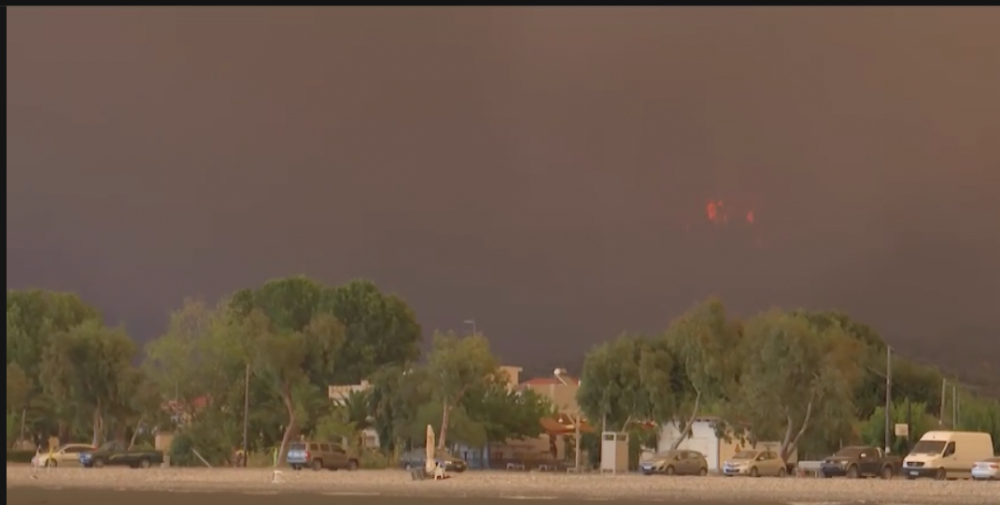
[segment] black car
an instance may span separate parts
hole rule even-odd
[[[82,452],[79,457],[80,464],[87,468],[100,468],[106,466],[128,466],[134,468],[146,468],[163,463],[164,455],[162,451],[150,450],[133,450],[119,442],[109,442],[94,451]]]

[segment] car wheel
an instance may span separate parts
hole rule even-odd
[[[946,480],[947,476],[947,471],[943,468],[939,468],[936,473],[935,476],[936,480]]]
[[[708,469],[705,467],[703,467],[699,470],[698,475],[701,476],[707,476],[708,472]]]
[[[58,461],[54,459],[48,459],[45,464],[46,468],[47,467],[53,468],[58,467]]]
[[[404,470],[408,471],[412,471],[413,469],[412,465],[409,463],[405,463],[404,466]]]
[[[750,477],[755,477],[753,478],[759,477],[759,472],[757,468],[756,467],[752,467],[749,473]]]
[[[318,471],[323,469],[323,464],[322,460],[312,460],[310,467],[315,471]]]
[[[859,471],[857,465],[853,465],[848,468],[848,469],[846,473],[847,478],[855,479],[860,477]]]
[[[352,459],[348,461],[347,468],[348,471],[357,471],[359,467],[359,462],[356,460]]]
[[[881,472],[880,477],[885,480],[889,480],[893,478],[894,474],[894,470],[891,466],[887,466],[883,468]]]
[[[139,461],[139,463],[138,467],[142,469],[147,469],[151,467],[151,461],[148,459],[144,458]]]
[[[95,459],[93,465],[93,466],[97,468],[101,468],[105,466],[105,463],[103,459]]]
[[[669,476],[671,476],[675,475],[675,470],[673,466],[668,466],[665,470],[665,474]]]

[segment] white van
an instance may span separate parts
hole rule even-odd
[[[993,456],[993,443],[991,434],[980,432],[942,431],[929,431],[913,447],[903,462],[903,474],[909,479],[928,477],[942,480],[947,479],[970,478],[972,469],[976,462]]]

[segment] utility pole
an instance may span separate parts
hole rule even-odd
[[[892,399],[892,347],[887,345],[887,353],[886,357],[887,361],[886,386],[885,411],[885,453],[889,455],[891,448],[891,423],[892,419],[891,415]]]
[[[912,401],[908,396],[907,401],[907,437],[906,450],[908,454],[912,446]]]
[[[942,381],[942,386],[940,402],[939,425],[943,425],[943,423],[945,412],[945,408],[947,392],[947,379],[943,378]]]
[[[952,428],[953,430],[957,429],[958,413],[957,390],[957,384],[953,384],[952,387],[953,398],[952,411]]]
[[[245,393],[243,419],[243,433],[242,448],[244,460],[244,467],[246,467],[248,460],[248,455],[247,451],[248,445],[248,421],[249,399],[250,366],[248,361],[245,370]]]
[[[956,394],[955,398],[956,420],[956,430],[961,422],[961,408],[960,395]]]

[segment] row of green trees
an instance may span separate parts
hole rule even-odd
[[[213,463],[227,462],[246,437],[250,450],[282,449],[296,436],[360,442],[360,431],[375,429],[386,454],[423,443],[426,424],[438,426],[440,447],[456,441],[472,446],[540,434],[539,418],[553,413],[551,405],[529,391],[518,394],[510,389],[483,335],[435,334],[431,352],[420,363],[422,331],[411,308],[400,298],[380,292],[371,282],[358,280],[331,288],[303,277],[291,277],[238,292],[212,305],[188,299],[171,317],[167,332],[140,350],[122,327],[106,327],[97,311],[72,294],[40,291],[7,291],[7,400],[8,448],[19,438],[57,435],[62,440],[89,440],[96,444],[110,438],[146,444],[154,430],[175,431],[174,462],[193,463],[192,448]],[[887,346],[872,329],[837,312],[769,311],[742,321],[728,315],[721,301],[713,299],[697,305],[657,335],[623,335],[593,349],[584,360],[578,403],[592,423],[618,430],[649,423],[688,425],[697,417],[711,415],[721,419],[720,428],[727,435],[782,442],[782,452],[826,453],[842,444],[862,441],[882,445]],[[942,396],[940,371],[896,357],[892,366],[895,423],[910,420],[914,437],[938,425],[938,415],[952,410],[954,399]],[[990,431],[1000,445],[1000,409],[995,401],[960,391],[959,428]],[[326,388],[333,384],[356,384],[369,379],[372,388],[349,395],[340,405],[331,402]]]
[[[585,414],[615,430],[630,429],[631,421],[653,421],[687,427],[700,415],[719,418],[718,429],[723,436],[780,442],[783,458],[797,450],[814,455],[826,454],[844,444],[864,442],[882,447],[884,439],[887,360],[887,345],[873,329],[841,313],[771,310],[742,321],[729,315],[719,299],[709,299],[672,322],[663,334],[653,336],[623,335],[592,350],[585,359],[578,401]],[[952,396],[942,396],[943,375],[937,370],[896,356],[892,357],[892,422],[910,424],[913,439],[931,429],[952,424]],[[995,399],[977,397],[959,389],[958,429],[992,432],[996,451],[1000,453],[1000,406]],[[892,440],[897,451],[904,451],[907,439]]]
[[[422,342],[421,329],[411,308],[400,298],[380,292],[374,284],[361,280],[330,288],[301,276],[268,282],[258,289],[240,291],[214,305],[189,299],[172,315],[166,333],[140,350],[121,327],[105,327],[98,312],[73,294],[38,291],[7,291],[8,448],[17,438],[59,436],[61,440],[89,440],[96,445],[108,439],[147,443],[155,430],[176,432],[174,461],[182,464],[193,461],[191,448],[214,463],[228,461],[246,436],[250,450],[284,449],[290,439],[302,435],[334,440],[358,440],[360,431],[375,428],[385,451],[423,442],[426,424],[443,425],[439,439],[441,447],[453,440],[475,446],[512,437],[536,436],[540,430],[538,419],[552,410],[541,397],[511,392],[485,337],[436,334],[427,362],[418,365]],[[368,378],[374,387],[351,395],[342,404],[334,405],[327,396],[328,385],[358,383]]]

